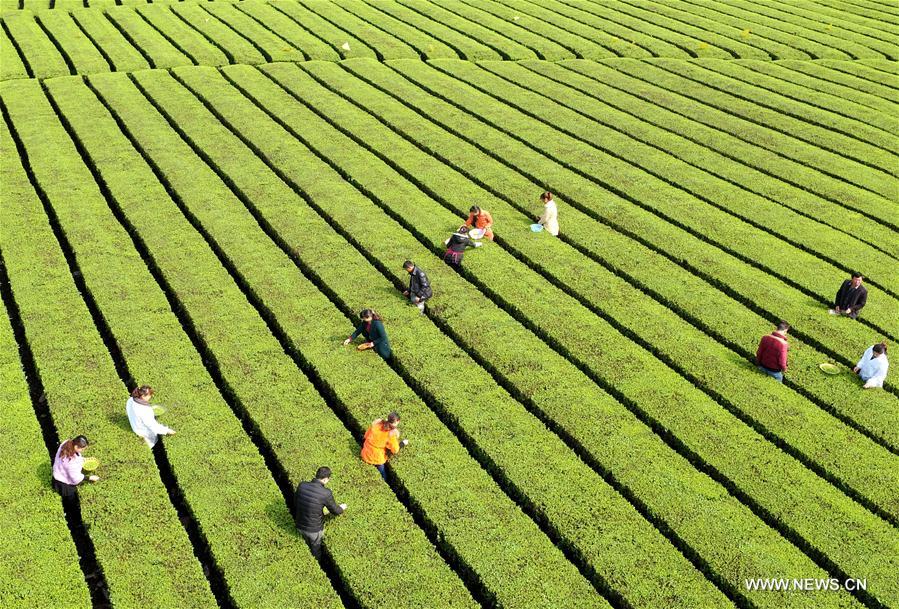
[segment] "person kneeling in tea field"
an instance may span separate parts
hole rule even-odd
[[[868,348],[864,353],[853,370],[864,382],[863,388],[878,388],[883,386],[888,370],[889,364],[887,358],[887,346],[885,342],[881,342]]]
[[[373,349],[385,360],[390,358],[392,354],[388,338],[381,318],[373,309],[364,309],[360,314],[361,321],[354,331],[343,343],[344,347],[348,345],[360,334],[364,337],[365,341],[358,346],[357,350]]]
[[[837,315],[845,315],[855,320],[867,301],[867,289],[862,285],[863,277],[861,273],[857,272],[851,272],[851,278],[843,282],[836,295],[833,309],[829,309],[829,313]]]
[[[361,452],[361,457],[363,461],[376,467],[383,478],[386,479],[386,470],[385,466],[388,457],[387,452],[397,454],[402,446],[408,445],[408,439],[399,440],[399,433],[398,426],[400,419],[398,413],[392,412],[384,419],[376,419],[366,432],[364,438],[364,442]]]
[[[428,279],[424,271],[418,267],[412,262],[408,260],[404,262],[403,268],[410,274],[410,279],[408,289],[402,293],[404,296],[408,297],[410,302],[418,307],[421,313],[425,313],[425,301],[432,297],[433,293]]]
[[[469,247],[481,247],[480,243],[472,241],[468,235],[468,227],[463,225],[443,243],[448,247],[444,255],[444,261],[451,266],[458,269],[461,268],[462,261],[465,249]]]
[[[468,217],[464,225],[470,230],[472,228],[483,230],[484,238],[492,241],[494,238],[494,234],[492,230],[493,223],[493,219],[490,213],[477,206],[472,206]]]
[[[89,443],[86,437],[78,434],[75,438],[64,441],[59,447],[55,456],[52,468],[52,480],[53,488],[63,497],[73,497],[76,493],[76,487],[86,478],[82,472],[84,461],[82,453]],[[93,482],[98,481],[99,477],[91,474],[87,479]]]
[[[558,236],[559,232],[558,215],[558,211],[552,193],[548,192],[544,192],[540,198],[544,205],[544,213],[538,218],[537,223],[544,226],[545,230],[554,236]]]
[[[324,508],[327,508],[330,513],[336,515],[342,514],[347,508],[346,504],[337,505],[331,490],[326,488],[332,473],[329,467],[319,467],[314,477],[311,481],[299,483],[295,493],[295,522],[297,528],[308,544],[313,555],[318,559],[321,555],[321,546],[323,538]]]
[[[790,325],[784,321],[779,321],[774,332],[761,338],[757,351],[756,360],[758,368],[779,382],[783,382],[783,374],[787,368],[787,360],[788,344],[786,336]]]
[[[154,447],[160,435],[175,435],[175,431],[157,421],[152,407],[150,403],[154,390],[149,386],[145,385],[135,389],[126,403],[126,411],[132,431],[143,438],[149,447]]]

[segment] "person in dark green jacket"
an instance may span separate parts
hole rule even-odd
[[[365,309],[360,312],[361,323],[357,326],[355,330],[343,343],[345,346],[350,344],[360,334],[365,338],[365,342],[361,343],[357,348],[358,350],[373,349],[384,359],[390,359],[392,355],[391,349],[381,317],[373,309]]]

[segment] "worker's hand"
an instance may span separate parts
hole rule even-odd
[[[851,308],[848,308],[844,310],[845,314],[851,314],[852,310]]]
[[[95,475],[90,475],[89,477],[88,475],[88,480],[92,482],[95,482],[99,480],[99,476]]]
[[[347,504],[343,503],[339,504],[339,506],[341,509],[345,511],[347,508]]]
[[[402,441],[401,439],[400,445],[403,447],[407,446],[409,444],[409,440],[407,439],[403,439]]]
[[[859,367],[854,367],[853,369],[853,373],[858,373],[860,369]]]
[[[835,307],[834,311],[838,314],[842,312],[840,307]]]
[[[404,297],[405,296],[409,296],[409,291],[407,290],[403,292]]]
[[[168,434],[166,435],[176,435],[176,431],[174,430],[169,430]]]
[[[343,340],[343,345],[345,346],[349,345],[352,341],[352,339],[351,338],[347,338],[344,342]]]

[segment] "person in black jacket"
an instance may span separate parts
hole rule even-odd
[[[480,247],[480,243],[471,240],[468,234],[468,227],[463,225],[444,242],[448,249],[444,253],[444,261],[452,267],[457,269],[461,268],[463,256],[466,248],[471,247]]]
[[[410,275],[410,279],[408,289],[402,293],[407,297],[412,304],[416,305],[422,314],[425,312],[425,301],[432,297],[433,293],[428,279],[424,271],[419,268],[411,261],[404,261],[403,267]]]
[[[866,303],[867,297],[867,289],[862,285],[863,277],[861,273],[857,272],[853,272],[850,279],[845,280],[838,291],[834,301],[834,308],[829,311],[831,314],[842,315],[846,315],[853,319],[857,318],[858,315]]]
[[[364,309],[360,314],[361,322],[356,328],[354,332],[343,342],[344,346],[348,345],[360,334],[364,336],[365,342],[358,346],[356,350],[362,350],[374,348],[377,353],[384,359],[389,359],[392,355],[391,349],[381,317],[373,309]]]
[[[332,491],[326,488],[331,476],[331,470],[327,467],[319,467],[313,480],[300,483],[295,494],[295,520],[297,528],[307,542],[313,555],[318,559],[321,555],[321,547],[323,536],[324,513],[323,508],[327,508],[331,514],[339,515],[346,510],[347,504],[336,505]]]

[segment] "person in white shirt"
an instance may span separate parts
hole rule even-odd
[[[559,232],[558,215],[558,211],[552,193],[548,192],[544,192],[540,198],[544,205],[544,213],[538,219],[537,223],[543,225],[546,231],[554,236],[558,236]]]
[[[126,403],[126,411],[132,430],[138,435],[144,438],[145,442],[152,448],[157,443],[159,435],[174,435],[176,432],[170,428],[157,422],[152,407],[149,402],[155,391],[150,387],[145,385],[135,389]]]
[[[886,343],[883,342],[872,346],[867,349],[853,370],[865,383],[863,388],[875,388],[882,387],[887,374],[889,365],[886,353]]]

